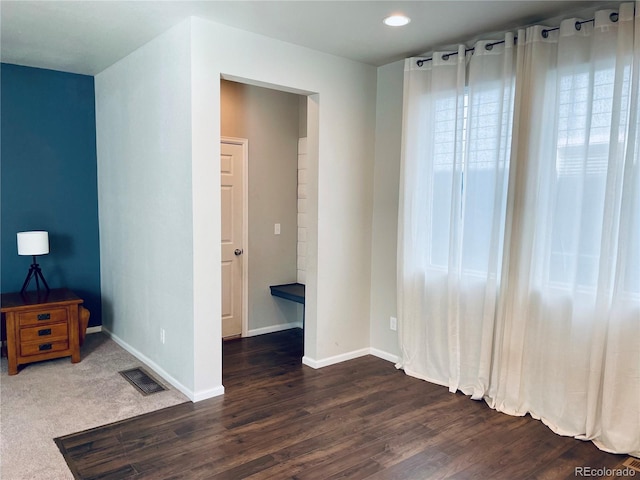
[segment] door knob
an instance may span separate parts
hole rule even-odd
[[[234,251],[234,255],[239,256],[243,254],[243,249],[235,249]]]

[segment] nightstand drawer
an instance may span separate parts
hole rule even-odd
[[[41,325],[49,323],[67,322],[67,308],[52,308],[48,309],[36,310],[22,313],[18,313],[18,322],[20,327],[35,325]]]
[[[34,343],[20,345],[21,356],[29,356],[49,353],[54,352],[67,350],[69,345],[67,340],[51,342]]]
[[[68,337],[68,326],[66,322],[62,323],[44,325],[24,328],[20,329],[20,339],[21,343],[28,342],[48,342],[52,340],[66,340]]]

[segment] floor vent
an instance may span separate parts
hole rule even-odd
[[[627,467],[632,469],[640,473],[640,459],[632,457],[629,457],[623,464],[624,467]]]
[[[139,367],[118,372],[144,396],[166,390],[166,388],[153,378],[146,371]]]

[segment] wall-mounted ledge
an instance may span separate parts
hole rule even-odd
[[[298,283],[290,283],[286,284],[270,286],[271,295],[289,300],[301,304],[305,304],[305,285]]]

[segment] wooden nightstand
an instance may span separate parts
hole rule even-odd
[[[79,330],[78,324],[80,304],[84,301],[67,289],[53,289],[48,292],[40,292],[10,293],[1,295],[1,308],[3,324],[6,321],[6,332],[8,363],[8,375],[17,375],[19,365],[56,358],[71,356],[72,363],[80,363]]]

